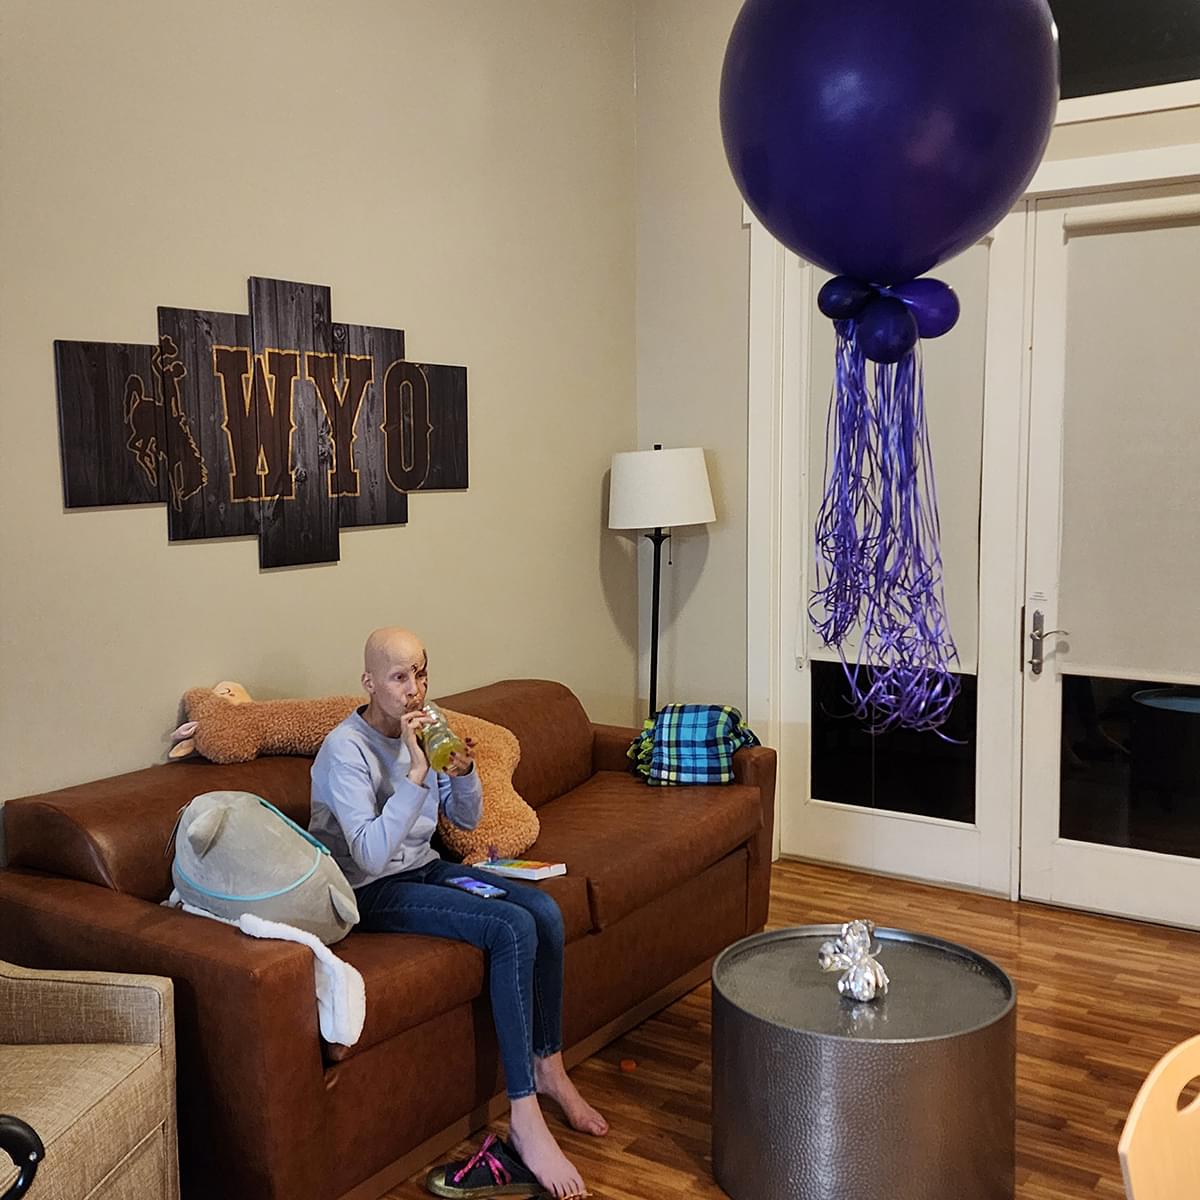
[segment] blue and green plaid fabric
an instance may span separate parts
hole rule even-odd
[[[665,706],[654,720],[646,720],[642,731],[630,745],[626,755],[634,762],[634,770],[651,785],[664,786],[682,784],[724,784],[733,780],[732,758],[741,747],[760,745],[759,739],[744,723],[740,712],[731,706],[678,704]]]

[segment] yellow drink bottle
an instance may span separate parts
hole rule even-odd
[[[427,701],[424,710],[433,719],[420,730],[421,738],[429,764],[435,772],[445,773],[453,754],[465,752],[465,744],[451,729],[443,713],[437,705]]]

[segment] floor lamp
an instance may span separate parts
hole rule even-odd
[[[712,522],[715,516],[703,450],[699,448],[664,449],[656,444],[653,450],[618,453],[612,458],[608,528],[616,530],[653,530],[644,534],[653,544],[652,626],[649,691],[649,719],[657,714],[657,670],[662,544],[671,537],[670,528]]]

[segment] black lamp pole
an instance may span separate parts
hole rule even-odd
[[[652,543],[654,547],[652,595],[652,632],[649,689],[649,706],[648,719],[653,720],[657,714],[657,675],[661,564],[661,553],[662,545],[670,536],[669,532],[665,533],[662,527],[656,527],[653,533],[644,534]],[[657,443],[652,447],[656,451],[662,450],[662,445]]]
[[[656,527],[653,533],[644,534],[654,545],[652,597],[652,631],[649,688],[649,708],[648,717],[651,721],[656,717],[657,711],[656,695],[657,687],[658,645],[661,565],[661,551],[663,542],[670,538],[670,533],[665,531],[660,527]],[[656,445],[655,449],[662,448]]]

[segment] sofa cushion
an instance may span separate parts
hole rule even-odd
[[[355,932],[336,945],[336,956],[355,967],[363,977],[365,989],[365,1020],[362,1034],[354,1046],[327,1044],[324,1052],[330,1061],[341,1061],[475,998],[483,989],[484,963],[482,952],[466,943],[412,934]]]
[[[481,952],[465,943],[417,935],[354,932],[337,944],[335,954],[358,969],[364,980],[366,996],[366,1017],[362,1034],[354,1046],[326,1045],[325,1052],[328,1061],[341,1062],[383,1041],[475,998],[484,988],[484,960]],[[553,895],[563,913],[566,941],[570,942],[592,931],[592,922],[586,877],[569,875],[542,881],[534,885]]]
[[[30,1194],[51,1197],[84,1196],[120,1164],[156,1129],[163,1133],[174,1099],[158,1045],[77,1044],[71,1045],[43,1044],[39,1045],[0,1045],[0,1074],[3,1110],[24,1120],[36,1130],[46,1147],[46,1155]],[[17,1174],[5,1158],[0,1168],[0,1190],[6,1187]],[[166,1174],[165,1136],[160,1138],[161,1178]],[[162,1188],[150,1195],[166,1194]]]
[[[92,883],[147,900],[161,901],[171,890],[171,857],[164,854],[179,809],[200,793],[216,790],[249,791],[266,799],[302,825],[308,825],[310,758],[283,756],[224,766],[199,760],[159,765],[135,772],[8,802],[3,811],[10,865],[44,871]]]
[[[539,810],[542,832],[527,857],[567,862],[569,875],[587,877],[592,921],[598,932],[705,869],[754,836],[763,823],[759,789],[740,785],[651,788],[629,773],[605,771]]]
[[[512,730],[521,746],[521,758],[513,778],[514,789],[535,809],[584,782],[592,773],[593,728],[577,697],[563,684],[541,680],[509,680],[439,699],[439,705],[483,718]]]
[[[592,918],[588,881],[585,875],[568,871],[567,875],[552,877],[531,884],[551,895],[559,906],[564,922],[564,941],[568,944],[593,931],[595,927]],[[508,887],[518,881],[508,880],[500,885]],[[481,869],[486,869],[486,864],[481,864]]]

